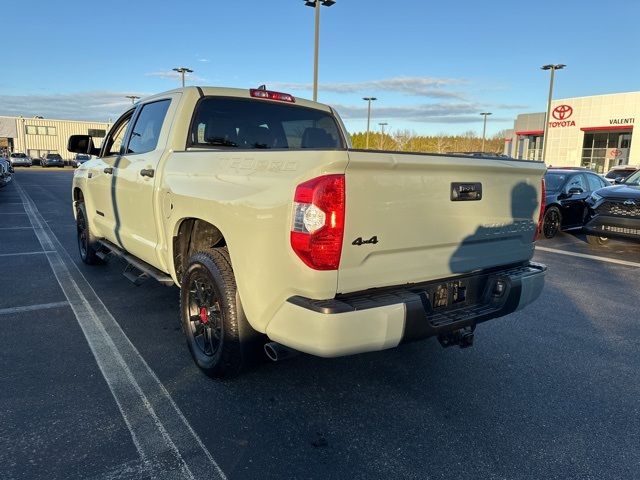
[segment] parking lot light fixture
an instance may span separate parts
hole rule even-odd
[[[481,112],[480,115],[484,116],[483,126],[482,143],[481,152],[484,153],[485,151],[486,128],[487,121],[487,117],[493,113],[490,112]]]
[[[376,101],[378,99],[375,97],[363,97],[363,100],[367,101],[368,103],[367,120],[366,139],[366,143],[365,148],[368,149],[369,147],[370,121],[371,117],[371,103],[372,101]]]
[[[567,66],[564,64],[548,64],[541,67],[542,70],[551,70],[550,81],[547,108],[545,118],[545,122],[543,132],[543,150],[542,161],[546,163],[546,159],[548,131],[548,127],[551,111],[551,105],[553,93],[555,70],[561,70]]]
[[[181,74],[181,78],[182,88],[186,87],[185,86],[185,73],[193,73],[193,70],[190,69],[186,67],[176,67],[178,68],[173,68],[173,71],[175,71]]]
[[[136,100],[140,99],[141,98],[140,96],[132,95],[127,95],[126,98],[130,99],[132,104],[134,104]]]
[[[314,55],[314,70],[313,93],[313,100],[317,102],[318,80],[318,68],[319,46],[320,15],[320,7],[323,6],[329,7],[337,3],[333,0],[305,0],[305,5],[315,9]]]

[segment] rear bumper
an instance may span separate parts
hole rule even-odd
[[[431,282],[341,295],[329,300],[313,300],[298,296],[292,297],[281,307],[267,327],[266,332],[270,339],[300,351],[324,357],[334,357],[391,348],[403,343],[449,333],[467,327],[520,310],[538,298],[544,286],[546,266],[533,263],[502,270],[484,272]],[[434,308],[435,296],[446,284],[449,297],[449,307]],[[452,305],[453,289],[462,287],[466,289],[466,300]],[[499,297],[493,294],[498,283],[504,286],[503,292]]]
[[[613,216],[597,215],[587,222],[584,228],[585,232],[591,235],[610,238],[618,238],[634,240],[640,243],[640,219],[619,217]]]

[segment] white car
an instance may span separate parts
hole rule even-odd
[[[28,167],[32,166],[32,161],[30,157],[23,153],[15,152],[10,154],[9,160],[10,160],[12,166],[16,167],[17,166],[23,166]]]
[[[604,177],[610,184],[614,184],[619,183],[640,169],[640,166],[630,165],[619,165],[611,168],[611,169]]]

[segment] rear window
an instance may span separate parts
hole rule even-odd
[[[330,113],[315,109],[282,103],[238,98],[216,97],[206,97],[199,102],[193,118],[188,145],[198,147],[254,149],[300,149],[311,148],[330,149],[345,148],[336,121]]]
[[[48,154],[47,157],[49,159],[61,159],[62,157],[58,154]]]
[[[11,157],[16,158],[26,158],[26,155],[23,153],[13,153],[12,152]]]

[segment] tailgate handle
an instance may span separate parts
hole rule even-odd
[[[479,182],[451,182],[451,192],[450,201],[477,201],[482,199],[482,184]]]

